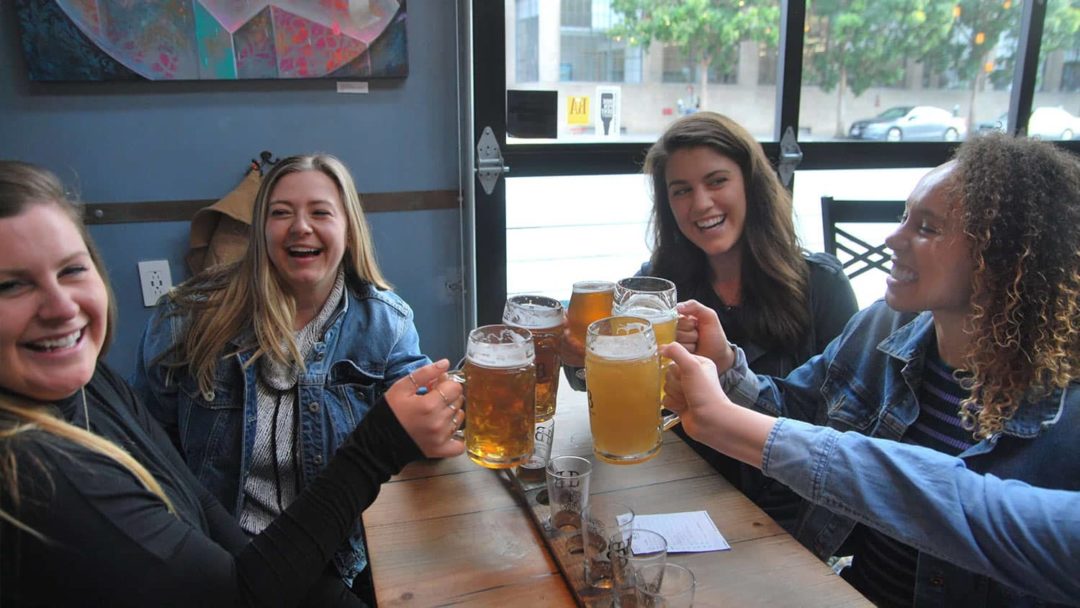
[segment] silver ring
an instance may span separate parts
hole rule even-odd
[[[438,387],[433,388],[440,396],[444,402],[445,405],[453,410],[457,410],[452,404],[452,403]]]
[[[407,375],[408,378],[414,386],[415,390],[419,390],[420,387],[413,377],[412,372],[409,372]]]

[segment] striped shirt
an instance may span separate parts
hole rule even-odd
[[[954,456],[958,455],[976,443],[971,432],[963,429],[959,415],[961,401],[969,395],[956,378],[966,376],[964,372],[956,373],[941,360],[934,343],[927,355],[921,386],[917,396],[919,411],[918,417],[901,438],[901,442],[926,447]],[[845,579],[878,606],[912,606],[914,599],[918,551],[870,528],[859,525],[852,533],[854,556],[851,567],[842,573]]]

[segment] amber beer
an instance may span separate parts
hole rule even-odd
[[[488,468],[511,468],[527,461],[533,450],[533,431],[535,419],[535,391],[536,377],[534,348],[531,334],[528,330],[504,325],[492,325],[478,328],[470,333],[464,370],[467,411],[465,434],[466,452],[475,463]]]
[[[631,464],[645,461],[656,455],[661,447],[661,419],[657,399],[660,388],[660,370],[655,336],[649,320],[637,317],[611,317],[593,323],[589,328],[586,343],[586,377],[590,422],[594,451],[600,459],[613,464]]]
[[[572,339],[577,341],[580,346],[585,343],[587,329],[592,322],[608,317],[612,314],[612,310],[614,295],[614,284],[606,281],[581,281],[573,284],[573,290],[568,310],[568,325]]]
[[[536,380],[536,422],[543,422],[551,419],[555,413],[560,362],[558,350],[563,328],[563,308],[560,302],[552,298],[535,295],[518,295],[508,299],[504,308],[503,323],[513,326],[526,328],[532,333],[535,350]]]

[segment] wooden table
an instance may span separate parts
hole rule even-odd
[[[378,500],[363,514],[379,606],[482,606],[520,608],[531,606],[575,606],[574,598],[523,505],[501,473],[478,467],[464,455],[451,459],[413,463],[383,487]],[[730,544],[731,551],[669,555],[669,560],[692,568],[697,580],[695,606],[869,606],[868,602],[719,475],[674,433],[666,432],[661,454],[646,463],[628,466],[607,465],[593,457],[592,494],[612,494],[641,514],[706,510]],[[559,392],[553,455],[592,455],[585,395],[562,385]]]

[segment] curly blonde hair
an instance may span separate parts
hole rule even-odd
[[[1068,152],[1042,141],[990,134],[965,142],[957,152],[953,186],[965,234],[971,239],[974,264],[972,314],[969,327],[972,337],[964,363],[973,376],[967,382],[971,395],[961,403],[961,420],[979,439],[996,435],[1024,402],[1050,396],[1055,390],[1062,389],[1080,374],[1080,229],[1080,161]]]

